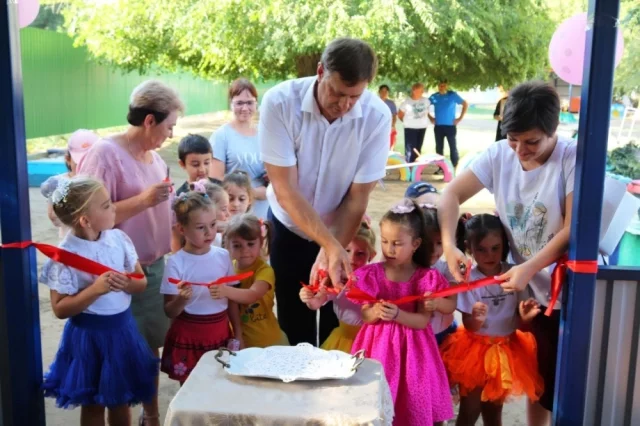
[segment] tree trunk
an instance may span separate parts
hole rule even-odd
[[[296,68],[298,77],[303,77],[312,76],[316,74],[317,70],[317,66],[320,60],[321,53],[316,53],[312,54],[302,55],[296,58]]]

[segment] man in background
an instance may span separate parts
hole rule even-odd
[[[457,166],[459,158],[456,139],[457,131],[457,125],[464,117],[468,108],[468,103],[456,92],[448,89],[448,81],[444,79],[438,83],[438,91],[429,97],[429,101],[433,105],[435,117],[429,114],[429,120],[435,125],[434,130],[437,154],[444,155],[444,139],[446,138],[449,146],[450,154],[450,159],[454,168]],[[462,109],[460,117],[456,117],[456,109],[457,105],[462,105]]]

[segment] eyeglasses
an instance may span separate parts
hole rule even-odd
[[[252,101],[233,101],[232,104],[235,108],[241,108],[244,106],[250,107],[250,108],[255,106],[257,102],[254,100],[250,100]]]

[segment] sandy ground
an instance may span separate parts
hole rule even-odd
[[[188,133],[199,133],[207,136],[225,120],[225,114],[208,114],[182,119],[176,129],[174,139],[166,143],[160,153],[170,166],[174,182],[179,186],[186,177],[177,164],[177,140]],[[39,291],[43,365],[45,371],[55,355],[64,322],[55,318],[51,311],[48,288],[40,284]],[[480,151],[492,143],[495,125],[491,120],[468,118],[461,124],[458,134],[459,142],[466,152]],[[57,230],[50,224],[46,212],[46,203],[37,188],[30,188],[32,234],[35,241],[56,244],[58,237]],[[384,188],[378,186],[372,195],[368,212],[374,221],[378,221],[387,209],[397,200],[402,197],[407,183],[397,181],[391,174],[384,184]],[[51,426],[64,426],[79,424],[79,410],[70,411],[57,409],[51,399],[47,399],[46,404],[47,424]],[[507,426],[525,425],[524,401],[519,401],[505,405],[504,411],[503,424]],[[161,373],[160,382],[160,418],[164,419],[168,405],[178,389],[178,385]],[[462,210],[474,213],[493,211],[493,197],[485,190],[465,204]],[[434,140],[432,131],[429,129],[423,152],[433,152]],[[424,179],[430,181],[439,188],[443,188],[444,184],[440,177],[424,175]],[[139,412],[139,407],[133,410],[135,421]],[[45,259],[39,254],[39,266]]]

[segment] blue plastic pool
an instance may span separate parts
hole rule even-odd
[[[40,159],[36,160],[28,160],[28,179],[30,187],[39,187],[48,177],[68,172],[65,164],[64,157],[62,157]]]

